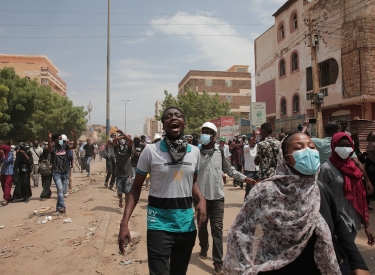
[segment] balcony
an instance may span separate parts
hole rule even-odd
[[[67,86],[65,82],[54,72],[48,67],[41,67],[41,79],[48,79],[48,84],[54,91],[55,92],[63,96],[66,96],[66,92]]]

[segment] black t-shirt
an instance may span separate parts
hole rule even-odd
[[[83,148],[85,151],[85,157],[92,157],[94,155],[94,151],[95,149],[94,145],[90,144],[89,146],[89,144],[85,144]]]
[[[52,167],[53,173],[63,174],[68,172],[69,163],[68,156],[69,144],[63,144],[63,146],[58,146],[54,145],[52,148],[53,150],[51,154],[52,158]]]
[[[139,144],[139,145],[134,147],[133,153],[131,157],[131,166],[133,167],[137,167],[138,161],[141,153],[145,147],[145,145],[143,144]]]
[[[116,147],[113,149],[115,149],[116,161],[116,177],[127,177],[132,176],[131,162],[130,159],[132,152],[132,148],[130,147],[126,144],[121,145],[119,142]]]

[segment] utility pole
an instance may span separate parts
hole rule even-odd
[[[106,97],[106,141],[107,141],[109,137],[110,127],[110,0],[108,0],[108,13],[107,32],[107,78]]]
[[[323,131],[322,110],[322,104],[319,98],[320,91],[319,78],[319,71],[317,53],[317,49],[319,46],[319,36],[314,25],[316,26],[318,25],[314,23],[318,20],[312,19],[311,12],[309,15],[309,33],[310,37],[311,57],[312,74],[313,86],[313,90],[314,112],[316,120],[316,129],[318,138],[323,138]]]

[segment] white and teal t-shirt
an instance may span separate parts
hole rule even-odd
[[[178,233],[194,231],[196,228],[194,220],[194,211],[192,205],[192,189],[194,181],[194,174],[198,174],[198,169],[200,154],[198,147],[188,145],[187,152],[181,163],[173,163],[164,139],[154,144],[147,145],[143,151],[139,159],[136,171],[141,174],[146,175],[150,172],[150,186],[147,219],[148,230],[162,230],[170,232],[178,232]]]

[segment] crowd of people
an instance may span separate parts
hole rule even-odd
[[[150,274],[186,274],[197,234],[201,250],[198,257],[206,259],[209,249],[208,220],[211,228],[212,244],[212,256],[215,274],[326,274],[369,274],[368,269],[354,242],[357,232],[363,227],[367,236],[369,245],[374,245],[375,239],[370,229],[369,206],[366,196],[373,194],[373,176],[375,169],[375,133],[369,135],[367,150],[360,155],[365,159],[356,162],[359,157],[350,133],[345,132],[345,125],[335,121],[326,125],[326,141],[311,138],[306,133],[308,120],[294,133],[281,132],[280,140],[273,136],[271,123],[264,123],[251,137],[239,136],[227,142],[224,136],[216,140],[217,127],[208,121],[202,125],[199,140],[197,134],[184,135],[185,117],[180,108],[170,107],[165,110],[162,116],[164,135],[160,140],[141,149],[137,165],[133,164],[133,186],[126,191],[124,212],[120,227],[118,240],[120,252],[125,253],[126,243],[132,245],[129,224],[130,217],[138,202],[146,177],[150,179],[147,213],[147,249]],[[233,178],[234,186],[245,187],[245,202],[228,233],[226,255],[223,255],[223,219],[225,204],[224,186],[228,176]],[[321,157],[328,159],[321,163]],[[328,154],[327,143],[330,150]]]
[[[43,187],[40,197],[44,200],[51,197],[52,178],[57,188],[56,212],[66,213],[67,209],[64,199],[72,187],[71,176],[72,169],[86,170],[87,176],[91,176],[90,162],[97,157],[106,161],[104,187],[117,192],[120,208],[125,206],[118,239],[120,252],[125,253],[125,243],[131,243],[129,220],[138,202],[144,184],[149,192],[147,211],[147,249],[150,274],[186,274],[197,235],[200,248],[199,258],[207,259],[209,247],[208,220],[211,228],[213,266],[215,274],[301,274],[369,274],[368,269],[355,244],[357,232],[364,228],[370,246],[374,245],[375,239],[370,228],[370,213],[375,181],[375,132],[368,133],[366,152],[361,152],[357,134],[346,131],[347,124],[345,120],[328,122],[325,127],[325,139],[311,138],[307,132],[309,125],[308,119],[293,133],[280,132],[279,137],[275,137],[270,123],[265,123],[249,136],[237,136],[227,142],[225,137],[217,138],[218,130],[212,122],[202,124],[200,136],[196,133],[184,135],[185,117],[180,108],[170,107],[162,114],[163,136],[155,136],[153,143],[147,141],[145,135],[132,137],[120,130],[111,134],[106,144],[96,145],[89,140],[77,143],[75,130],[70,131],[74,141],[69,141],[64,134],[48,132],[47,142],[20,143],[16,146],[8,144],[0,146],[1,182],[5,207],[11,201],[23,201],[27,203],[32,195],[31,181],[38,187],[40,180]],[[227,177],[233,178],[233,185],[245,189],[244,204],[228,232],[226,256],[223,251],[223,223],[225,204],[224,186],[227,182]],[[15,187],[11,195],[12,183]]]

